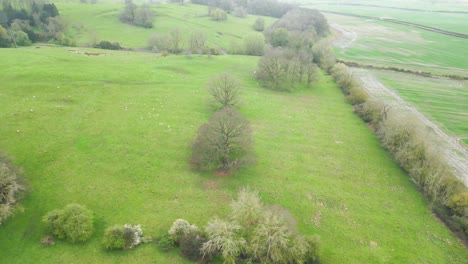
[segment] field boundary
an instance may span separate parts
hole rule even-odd
[[[466,11],[443,10],[428,10],[412,8],[407,8],[390,6],[376,5],[361,4],[345,3],[339,3],[341,4],[333,3],[326,3],[326,5],[334,5],[338,6],[342,5],[349,6],[370,7],[380,8],[387,9],[392,9],[410,11],[420,12],[433,13],[440,13],[459,14],[468,14],[468,12]]]
[[[355,14],[339,12],[331,11],[320,10],[320,12],[325,13],[329,13],[339,15],[355,17],[369,19],[378,21],[382,21],[407,26],[424,30],[440,34],[461,38],[468,39],[468,34],[466,34],[450,31],[440,29],[419,24],[404,21],[388,18],[382,17],[378,17],[359,15]]]
[[[344,64],[350,67],[359,68],[382,70],[396,72],[404,73],[425,77],[440,77],[458,80],[468,80],[468,76],[450,75],[440,75],[428,72],[422,71],[415,71],[407,69],[400,68],[392,66],[388,66],[386,67],[367,64],[363,64],[353,61],[348,61],[340,59],[336,59],[336,61]]]
[[[465,186],[468,186],[468,151],[458,142],[458,138],[451,137],[425,116],[419,112],[416,108],[404,100],[394,91],[383,84],[371,73],[367,69],[354,68],[350,68],[354,76],[355,76],[363,83],[364,87],[371,96],[375,96],[379,98],[390,98],[390,104],[397,110],[401,111],[401,114],[405,115],[404,112],[409,112],[413,114],[426,125],[425,126],[429,127],[435,136],[435,140],[443,146],[440,150],[447,159],[451,167],[457,172],[455,175],[464,182]]]

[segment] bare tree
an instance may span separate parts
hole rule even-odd
[[[168,48],[171,53],[179,53],[184,48],[182,47],[183,41],[183,35],[180,29],[176,28],[172,30],[171,31],[169,35],[169,46]]]
[[[190,49],[193,51],[197,51],[197,52],[205,47],[206,38],[207,38],[205,34],[201,32],[196,32],[198,31],[194,32],[190,35]]]
[[[207,124],[203,124],[200,128],[196,139],[192,147],[192,155],[191,162],[195,169],[202,170],[218,169],[228,173],[232,168],[236,168],[247,165],[252,161],[251,156],[251,152],[253,140],[251,135],[252,133],[248,121],[237,111],[228,107],[226,107],[217,112],[212,116]]]
[[[210,94],[214,97],[215,101],[220,104],[222,108],[227,107],[231,107],[236,106],[239,102],[240,88],[240,84],[238,79],[228,73],[224,73],[212,78],[209,84],[209,90]]]
[[[263,81],[265,86],[274,89],[279,89],[284,88],[284,82],[287,78],[288,69],[288,65],[287,60],[285,60],[283,56],[283,52],[281,48],[274,48],[267,51],[265,55],[259,60],[258,68],[259,68],[258,72],[257,77]]]

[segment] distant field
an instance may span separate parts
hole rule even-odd
[[[256,69],[257,57],[237,56],[192,57],[172,56],[161,58],[156,54],[46,47],[1,50],[0,107],[0,148],[16,157],[16,163],[24,168],[30,192],[24,201],[25,211],[0,227],[1,263],[186,263],[175,253],[162,253],[152,243],[124,252],[106,252],[100,245],[104,228],[109,225],[126,223],[141,224],[146,234],[160,236],[175,219],[182,217],[202,227],[213,215],[222,215],[227,211],[230,200],[241,186],[247,185],[259,191],[266,204],[278,204],[288,209],[296,219],[299,230],[307,235],[320,234],[323,246],[323,263],[465,263],[468,253],[442,224],[434,218],[423,197],[379,143],[375,136],[353,112],[329,76],[324,76],[310,89],[297,90],[291,93],[277,93],[260,87],[251,72]],[[242,80],[244,101],[240,109],[252,123],[258,164],[254,167],[242,170],[232,177],[220,177],[192,172],[189,167],[190,145],[198,128],[214,111],[209,102],[206,83],[211,76],[226,71],[233,73]],[[48,211],[73,202],[84,204],[96,213],[96,233],[88,243],[76,245],[60,242],[49,248],[40,247],[39,241],[46,229],[39,219]],[[85,56],[85,51],[102,54],[98,56]]]
[[[60,13],[70,21],[73,28],[71,34],[77,38],[78,45],[86,45],[90,40],[90,34],[94,33],[98,36],[100,40],[107,40],[113,42],[119,42],[123,47],[139,48],[143,48],[147,47],[147,42],[150,35],[156,32],[162,34],[167,33],[176,28],[180,29],[183,32],[185,44],[188,40],[191,32],[197,31],[205,33],[207,37],[207,44],[211,47],[220,47],[228,50],[234,45],[241,45],[246,36],[254,34],[262,34],[253,30],[252,26],[257,16],[249,16],[246,18],[239,18],[228,14],[228,20],[218,22],[212,21],[208,15],[207,7],[203,6],[188,4],[183,6],[175,4],[152,5],[152,9],[156,12],[156,17],[153,29],[147,29],[126,24],[120,22],[118,16],[125,4],[121,3],[111,3],[91,5],[89,4],[82,4],[62,3],[57,5]],[[269,26],[274,20],[273,18],[265,17],[265,26]]]
[[[420,30],[398,25],[390,24],[383,22],[343,16],[339,15],[326,14],[327,19],[332,25],[337,24],[346,32],[337,31],[337,37],[341,38],[344,33],[344,37],[340,42],[343,44],[336,48],[336,54],[338,58],[358,62],[362,64],[367,64],[386,67],[391,66],[418,71],[432,72],[438,74],[455,74],[468,76],[468,55],[465,51],[468,44],[468,39],[462,39]]]
[[[443,13],[423,12],[404,10],[385,8],[380,7],[360,6],[313,4],[307,7],[316,8],[325,11],[330,11],[354,14],[359,15],[390,18],[414,23],[461,33],[468,34],[468,13],[464,14],[455,13]],[[464,11],[468,12],[468,7],[461,10],[459,6],[455,11]],[[382,5],[380,1],[373,3]]]
[[[468,143],[468,81],[453,80],[436,78],[428,78],[405,74],[385,71],[372,71],[388,87],[398,91],[400,96],[406,101],[417,107],[422,112],[451,133],[463,139]]]
[[[372,0],[347,0],[343,1],[329,0],[300,0],[299,3],[303,4],[307,4],[335,6],[345,6],[345,4],[349,4],[370,5],[377,5],[385,7],[390,7],[407,8],[424,10],[431,11],[443,10],[448,11],[459,11],[468,10],[468,2],[463,0],[447,0],[443,1],[435,0],[407,0],[403,1],[399,0],[382,0],[378,1]]]

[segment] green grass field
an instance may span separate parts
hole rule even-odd
[[[70,34],[75,37],[79,46],[87,45],[90,41],[90,34],[96,34],[100,40],[107,40],[113,42],[119,42],[123,47],[138,48],[146,48],[148,39],[155,32],[162,34],[167,33],[177,28],[183,32],[185,49],[190,36],[190,33],[196,31],[204,33],[207,37],[207,45],[210,47],[216,47],[223,48],[229,51],[233,46],[242,45],[244,37],[251,35],[263,34],[253,30],[252,26],[257,16],[249,16],[245,18],[239,18],[229,14],[227,21],[213,22],[208,15],[208,10],[206,6],[188,4],[183,6],[176,4],[152,5],[152,9],[156,12],[156,18],[154,24],[154,28],[150,29],[143,28],[121,23],[118,18],[119,14],[124,7],[124,3],[109,3],[92,5],[86,4],[60,3],[58,7],[60,14],[68,19],[72,28]],[[265,17],[265,27],[269,26],[275,20],[273,18]]]
[[[468,139],[468,114],[467,110],[468,102],[468,84],[466,81],[445,79],[420,77],[406,74],[383,71],[372,71],[388,87],[398,91],[400,96],[406,101],[417,107],[423,113],[428,116],[447,131],[452,134],[458,135],[462,139]]]
[[[347,60],[358,62],[362,64],[367,64],[386,67],[390,66],[417,71],[431,72],[437,74],[452,74],[468,76],[468,56],[464,51],[468,44],[468,39],[464,39],[447,36],[425,31],[417,30],[403,26],[390,24],[378,21],[349,17],[338,15],[326,14],[329,23],[341,25],[355,33],[356,39],[351,46],[345,49],[337,47],[335,51],[337,57]]]
[[[460,33],[468,34],[468,14],[456,13],[442,13],[424,12],[394,9],[368,6],[333,5],[319,4],[313,4],[307,7],[319,9],[325,11],[332,11],[366,16],[390,18],[437,28]],[[463,11],[468,12],[468,6],[464,8],[459,5],[454,11]],[[375,2],[370,4],[378,4],[383,5],[380,3]],[[399,4],[400,7],[405,7],[407,6]],[[399,6],[397,4],[387,6]]]
[[[23,202],[25,211],[6,222],[0,229],[0,260],[6,263],[185,263],[175,252],[161,253],[153,243],[123,252],[106,252],[100,244],[104,228],[109,225],[129,223],[142,225],[145,233],[155,237],[161,235],[176,218],[184,218],[202,227],[214,215],[224,216],[228,209],[228,204],[240,187],[247,185],[259,191],[266,204],[278,204],[288,209],[297,220],[298,230],[307,235],[319,234],[323,243],[323,263],[466,263],[468,253],[442,224],[434,218],[425,200],[405,174],[398,168],[370,130],[353,112],[329,76],[324,76],[312,88],[286,93],[273,92],[260,87],[252,74],[256,67],[258,57],[238,56],[193,57],[179,56],[160,57],[156,54],[95,50],[102,56],[86,56],[82,48],[58,48],[44,46],[40,48],[1,49],[0,106],[0,148],[16,157],[16,163],[24,168],[29,190]],[[223,177],[192,172],[189,166],[190,146],[198,128],[215,110],[210,104],[206,84],[211,76],[227,70],[241,79],[243,87],[241,111],[252,122],[258,165],[237,172],[233,177]],[[96,232],[88,243],[75,245],[60,241],[53,247],[43,248],[38,241],[47,233],[40,219],[48,211],[73,202],[81,203],[94,211],[96,218]]]

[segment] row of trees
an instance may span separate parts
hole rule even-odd
[[[223,10],[228,13],[232,13],[237,16],[242,17],[248,14],[268,16],[275,17],[279,18],[290,10],[292,10],[295,6],[292,4],[275,0],[192,0],[191,2],[195,4],[207,5],[211,8],[218,8]]]
[[[153,28],[153,22],[155,18],[155,13],[148,4],[143,4],[140,6],[135,5],[132,0],[125,0],[125,5],[124,10],[120,13],[119,18],[123,23],[139,26],[147,28]]]
[[[468,242],[468,189],[455,175],[447,160],[441,154],[437,141],[427,129],[424,123],[410,113],[403,113],[384,101],[384,99],[369,96],[359,81],[355,79],[347,66],[341,63],[333,64],[335,60],[327,44],[321,43],[320,48],[314,51],[322,68],[330,72],[358,115],[372,128],[385,148],[389,151],[400,166],[408,173],[415,183],[431,202],[431,206],[434,211],[461,240]]]
[[[259,197],[258,193],[244,188],[238,194],[237,199],[231,202],[231,212],[227,219],[212,218],[203,231],[196,226],[183,219],[177,219],[169,229],[168,235],[159,242],[165,249],[169,249],[173,246],[179,246],[181,255],[191,260],[201,262],[209,262],[214,256],[220,256],[225,263],[238,263],[242,262],[255,263],[319,263],[319,241],[317,237],[306,238],[297,231],[294,219],[288,211],[278,206],[266,207]]]
[[[0,10],[0,47],[6,47],[29,46],[32,42],[56,40],[59,44],[70,45],[74,45],[73,41],[64,34],[68,25],[65,20],[60,17],[57,8],[53,3],[49,4],[39,4],[35,2],[24,2],[22,5],[6,0],[2,4],[2,10]]]
[[[191,163],[195,170],[209,170],[216,169],[218,173],[229,174],[232,169],[249,165],[254,162],[252,146],[253,145],[252,132],[249,123],[245,117],[234,108],[239,104],[240,86],[239,80],[230,74],[224,73],[213,78],[209,84],[209,91],[220,110],[213,114],[207,123],[202,125],[199,129],[195,140],[192,146],[192,154]]]

